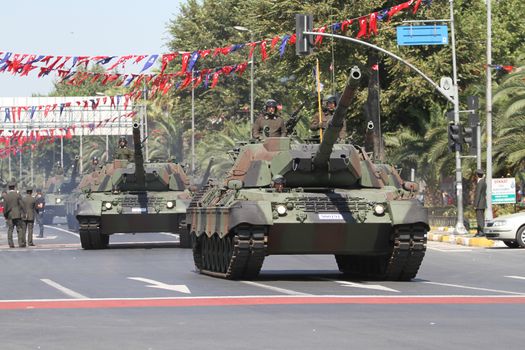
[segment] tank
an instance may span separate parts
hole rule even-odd
[[[44,193],[45,203],[46,203],[43,218],[44,224],[52,224],[55,217],[67,217],[66,202],[69,197],[78,184],[78,163],[79,157],[75,156],[70,175],[68,179],[63,173],[63,171],[54,173],[56,174],[49,178],[46,184]]]
[[[332,119],[324,134],[320,144],[294,143],[288,137],[268,138],[261,143],[247,144],[241,147],[233,167],[229,172],[224,183],[210,186],[194,197],[187,211],[187,220],[192,241],[194,262],[197,270],[204,274],[229,279],[250,279],[258,277],[266,255],[332,254],[340,271],[353,277],[384,280],[405,281],[415,277],[425,255],[428,226],[428,213],[416,198],[417,184],[403,180],[392,166],[374,163],[360,146],[349,144],[337,144],[336,141],[349,105],[357,89],[361,75],[358,67],[353,67]]]
[[[188,179],[181,165],[171,161],[144,162],[139,124],[134,123],[133,128],[134,154],[134,162],[117,159],[84,177],[79,186],[82,193],[78,201],[76,217],[79,224],[79,232],[82,249],[102,249],[107,247],[110,235],[117,233],[134,233],[167,232],[179,234],[181,247],[188,248],[192,245],[184,221],[187,207],[191,199]]]

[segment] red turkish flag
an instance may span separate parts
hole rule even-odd
[[[357,33],[357,38],[360,38],[367,35],[367,19],[366,17],[362,17],[360,18],[359,19],[359,24],[360,28],[358,34]]]

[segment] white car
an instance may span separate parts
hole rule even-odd
[[[502,216],[495,218],[493,222],[487,223],[484,229],[484,233],[488,239],[503,241],[509,248],[516,248],[520,247],[525,248],[525,212],[518,213]]]

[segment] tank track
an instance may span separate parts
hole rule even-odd
[[[193,232],[191,233],[192,239],[194,261],[197,269],[201,273],[212,276],[228,279],[252,279],[258,276],[265,258],[267,246],[265,236],[267,229],[264,227],[258,227],[251,226],[247,227],[240,227],[233,230],[221,239],[216,233],[211,238],[204,234],[199,237]]]
[[[79,232],[81,244],[82,248],[86,250],[103,249],[107,248],[109,241],[109,235],[105,235],[101,233],[100,228],[100,218],[96,217],[78,217],[79,225]]]
[[[421,224],[413,224],[411,225],[399,225],[394,227],[392,235],[393,250],[390,255],[374,256],[350,255],[335,255],[336,261],[341,272],[356,277],[382,280],[401,281],[408,281],[415,278],[425,255],[427,238],[426,239],[427,228]]]

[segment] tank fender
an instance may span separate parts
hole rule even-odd
[[[390,213],[393,225],[407,224],[420,223],[424,223],[429,230],[428,219],[428,209],[422,206],[418,201],[414,199],[415,200],[400,200],[392,201],[388,202],[388,212]]]
[[[228,230],[229,230],[243,223],[248,223],[251,225],[273,225],[273,220],[271,204],[272,203],[263,201],[238,201],[230,208]]]
[[[80,203],[79,202],[77,216],[101,216],[102,201],[84,201]]]

